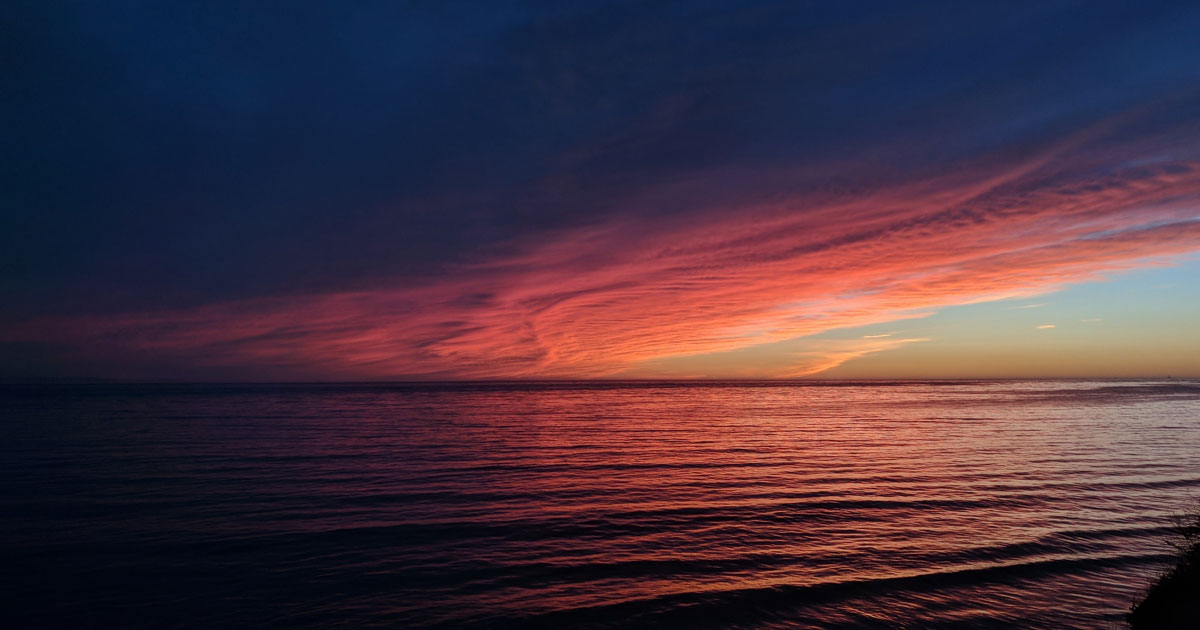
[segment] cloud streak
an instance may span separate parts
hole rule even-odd
[[[1015,160],[992,158],[936,176],[886,186],[796,190],[738,203],[736,193],[680,213],[641,213],[652,194],[585,226],[526,237],[495,253],[396,288],[384,284],[365,290],[232,301],[195,308],[98,317],[42,318],[6,326],[4,341],[52,344],[81,364],[124,356],[130,376],[160,367],[241,368],[243,378],[403,379],[408,378],[558,378],[665,375],[655,365],[764,346],[831,330],[920,316],[949,305],[1031,296],[1200,250],[1200,163],[1154,153],[1147,144],[1114,143],[1101,126]],[[920,340],[867,336],[850,345],[820,347],[775,366],[774,376],[810,376],[856,357]],[[764,175],[731,168],[696,178],[737,192],[763,183]],[[730,363],[724,374],[759,373],[751,367]],[[766,180],[784,183],[793,173],[778,168]],[[679,183],[671,182],[665,195],[679,195]]]

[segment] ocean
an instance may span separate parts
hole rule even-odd
[[[1124,612],[1170,558],[1164,540],[1172,516],[1200,499],[1200,381],[626,382],[219,385],[8,385],[0,387],[0,479],[4,628],[755,628],[1021,628],[1120,629]]]

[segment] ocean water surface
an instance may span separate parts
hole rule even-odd
[[[1171,516],[1200,497],[1200,381],[1122,381],[539,383],[304,385],[12,385],[0,387],[0,476],[4,627],[304,628],[1120,628],[1124,611],[1167,559],[1163,538]]]

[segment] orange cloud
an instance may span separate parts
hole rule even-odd
[[[1200,194],[1200,165],[1180,160],[1138,164],[1110,157],[1102,169],[1070,142],[1020,162],[976,168],[886,188],[842,193],[807,191],[745,206],[705,208],[686,214],[642,218],[625,212],[604,223],[560,232],[512,246],[515,253],[475,262],[400,288],[237,301],[191,309],[106,317],[45,320],[8,327],[4,339],[63,343],[82,355],[131,353],[210,366],[253,366],[268,378],[465,378],[655,376],[665,361],[752,348],[825,331],[919,316],[943,306],[1034,295],[1200,249],[1200,224],[1195,203]],[[775,364],[774,377],[817,374],[848,359],[919,340],[869,337],[850,343],[814,345],[811,353]],[[752,367],[728,364],[721,374],[757,373]]]

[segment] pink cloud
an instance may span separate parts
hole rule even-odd
[[[949,305],[1034,295],[1142,265],[1159,264],[1200,248],[1200,165],[1177,159],[1137,165],[1119,158],[1131,149],[1111,149],[1102,161],[1078,138],[1022,161],[973,167],[901,185],[849,192],[800,192],[753,204],[703,207],[685,215],[639,217],[634,209],[614,214],[610,221],[514,243],[509,253],[477,261],[399,288],[237,301],[184,310],[34,321],[8,328],[3,339],[65,343],[81,356],[118,356],[131,353],[209,366],[251,366],[268,378],[382,379],[424,377],[466,378],[652,376],[663,361],[739,350],[836,329],[913,317]],[[851,358],[918,340],[865,338],[779,364],[776,376],[812,375]],[[744,366],[730,365],[726,374],[744,373]],[[730,187],[739,186],[739,175],[728,173]]]

